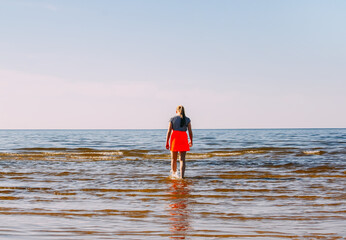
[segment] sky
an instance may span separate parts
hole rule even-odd
[[[346,0],[292,0],[288,1],[266,0],[188,0],[163,1],[159,0],[54,0],[0,0],[0,129],[167,129],[169,118],[175,115],[175,109],[179,104],[184,106],[194,128],[346,128],[346,27]]]

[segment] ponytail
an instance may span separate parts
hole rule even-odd
[[[177,107],[177,110],[179,114],[181,119],[180,126],[181,127],[185,126],[186,122],[186,119],[184,107],[181,105]]]

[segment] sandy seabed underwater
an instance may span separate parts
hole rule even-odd
[[[0,239],[171,239],[346,239],[346,173],[346,129],[264,129],[260,130],[194,130],[194,146],[187,156],[186,180],[169,179],[170,163],[169,153],[165,148],[165,130],[0,130]]]

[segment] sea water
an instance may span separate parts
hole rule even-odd
[[[346,179],[346,129],[273,129],[245,130],[194,130],[194,144],[187,156],[186,179],[170,179],[170,154],[165,148],[166,130],[0,130],[0,239],[283,239],[346,239],[346,197],[345,193]]]

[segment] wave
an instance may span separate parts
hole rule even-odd
[[[310,150],[308,151],[303,151],[304,154],[309,155],[321,155],[327,152],[319,150]]]
[[[123,150],[102,149],[84,148],[39,148],[23,148],[15,149],[11,152],[0,152],[0,160],[12,159],[17,160],[47,160],[70,161],[96,161],[119,160],[132,160],[155,159],[170,159],[170,153],[166,150],[145,150],[141,149]],[[237,157],[245,155],[257,155],[272,156],[293,155],[297,157],[302,156],[325,154],[327,152],[320,149],[304,150],[296,148],[263,147],[262,147],[258,148],[250,148],[227,150],[206,151],[194,152],[189,152],[187,155],[187,159],[194,159],[227,158]]]

